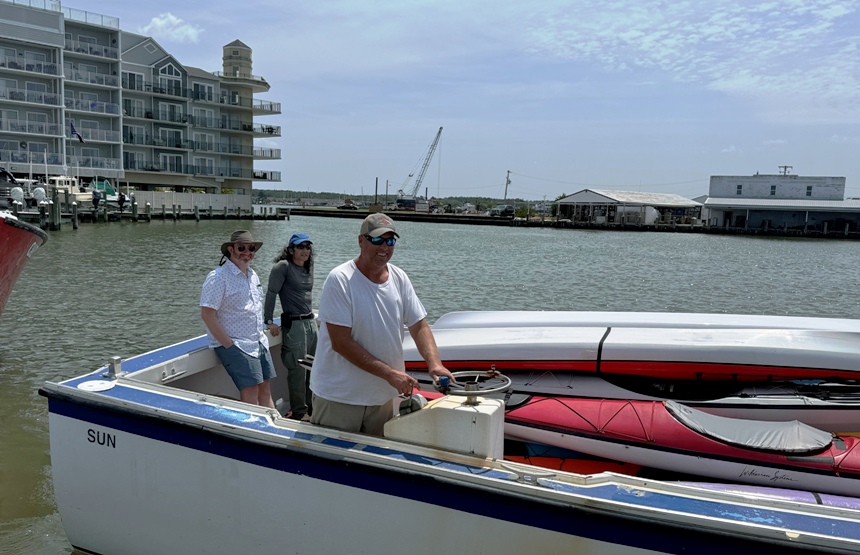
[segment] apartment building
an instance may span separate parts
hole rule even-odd
[[[117,18],[62,7],[57,0],[0,0],[0,164],[17,177],[67,175],[79,177],[85,183],[98,176],[141,190],[161,188],[181,192],[193,190],[250,194],[253,181],[280,182],[280,172],[254,169],[254,160],[280,160],[280,149],[255,147],[254,138],[280,138],[280,127],[257,122],[255,118],[280,113],[280,103],[256,99],[253,95],[270,91],[265,79],[253,74],[252,49],[237,39],[223,47],[221,72],[185,66],[150,37],[121,30]]]

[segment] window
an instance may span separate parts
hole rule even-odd
[[[742,191],[743,185],[737,185],[736,195],[742,195]]]
[[[770,190],[770,194],[771,196],[775,196],[776,194],[776,185],[771,185]]]
[[[80,91],[79,96],[82,101],[93,102],[98,102],[99,98],[97,93],[93,93],[81,92]]]
[[[78,37],[79,42],[83,43],[92,44],[96,44],[97,42],[96,38],[90,36],[80,35]]]
[[[143,153],[123,151],[123,161],[124,169],[131,170],[140,169],[140,170],[144,169],[145,161]]]
[[[812,187],[811,185],[806,187],[806,195],[807,197],[811,197],[812,195]]]
[[[165,154],[160,154],[160,164],[162,170],[177,173],[184,173],[183,160],[182,155]]]
[[[35,113],[27,112],[27,132],[31,133],[46,134],[47,114],[41,113]]]
[[[130,125],[123,125],[123,142],[127,144],[144,144],[146,138],[144,126]]]
[[[193,98],[197,100],[214,101],[214,86],[205,84],[198,83],[194,83],[192,89],[193,87]]]
[[[177,148],[183,148],[183,137],[181,131],[172,129],[159,129],[159,136],[165,146]]]
[[[123,87],[134,90],[144,90],[144,78],[143,74],[128,72],[122,72],[122,79]]]
[[[194,157],[194,173],[201,175],[214,175],[214,159],[208,158]]]

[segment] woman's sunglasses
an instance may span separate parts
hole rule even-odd
[[[394,246],[397,240],[395,237],[386,238],[382,237],[372,237],[368,235],[363,235],[372,245],[376,246],[380,246],[384,244],[390,247]]]
[[[252,252],[252,253],[256,251],[256,246],[254,245],[248,245],[247,247],[244,245],[235,245],[236,250],[241,253],[245,251],[246,249],[250,252]]]
[[[301,243],[303,244],[294,245],[295,250],[296,249],[303,250],[309,250],[311,249],[311,245],[306,243]]]

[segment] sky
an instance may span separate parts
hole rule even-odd
[[[266,78],[272,89],[256,98],[281,103],[282,114],[257,118],[256,122],[281,126],[281,138],[255,141],[257,146],[281,148],[281,160],[254,163],[257,169],[281,171],[281,184],[255,183],[255,187],[360,194],[411,192],[439,127],[444,128],[418,191],[434,196],[552,199],[588,188],[680,194],[689,198],[707,194],[710,175],[778,174],[787,165],[793,175],[846,177],[846,197],[860,197],[860,0],[691,1],[633,0],[249,0],[245,2],[210,0],[205,3],[168,1],[114,2],[79,0],[62,6],[118,17],[122,29],[151,36],[181,63],[211,71],[221,70],[222,47],[237,38],[253,49],[253,73]]]

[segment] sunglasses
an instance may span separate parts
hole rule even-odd
[[[241,245],[235,245],[234,248],[239,252],[245,252],[246,248],[249,252],[253,252],[252,253],[256,251],[256,246],[254,245],[247,245],[249,246]]]
[[[395,237],[386,238],[382,237],[372,237],[368,235],[364,235],[365,239],[367,239],[372,245],[376,246],[380,246],[384,244],[390,247],[394,246],[397,240]]]
[[[303,250],[309,250],[312,248],[310,244],[305,243],[301,243],[303,244],[294,245],[292,246],[296,249]]]

